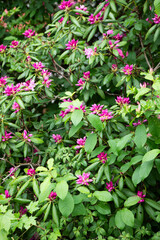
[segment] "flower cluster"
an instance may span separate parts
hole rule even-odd
[[[12,106],[12,109],[17,111],[13,111],[16,113],[19,112],[20,108],[20,105],[16,102],[14,102]]]
[[[114,190],[113,182],[111,181],[108,183],[106,183],[106,187],[110,193],[113,189]]]
[[[99,105],[93,104],[91,108],[89,109],[92,111],[91,114],[98,114],[96,115],[100,116],[100,118],[102,122],[109,119],[113,118],[112,112],[108,112],[108,111],[107,109],[103,109],[103,107],[104,105],[97,104]]]
[[[83,148],[85,144],[86,140],[86,136],[83,138],[77,139],[77,143],[78,145],[74,147],[77,149]]]
[[[6,81],[8,77],[6,76],[2,77],[0,79],[0,87],[4,87],[6,85],[7,81]]]
[[[10,195],[8,190],[5,190],[5,196],[6,198],[10,198],[12,196]]]
[[[11,167],[9,171],[10,175],[10,176],[14,176],[15,171],[16,173],[16,168],[12,167],[12,169]]]
[[[47,71],[49,70],[44,70],[44,68],[41,73],[43,77],[43,81],[42,84],[46,85],[46,86],[48,89],[51,84],[52,80],[48,78],[51,76],[51,73]]]
[[[102,110],[104,106],[105,105],[99,105],[101,104],[96,105],[98,104],[93,104],[92,107],[90,107],[91,114],[95,114],[99,115],[99,112],[100,114]]]
[[[27,208],[24,209],[21,205],[20,207],[20,211],[19,209],[20,217],[22,217],[22,215],[26,214],[27,210]]]
[[[2,136],[2,141],[4,141],[2,142],[7,141],[13,137],[12,135],[11,137],[12,133],[7,133],[7,131],[5,131],[5,136]]]
[[[75,9],[85,11],[83,12],[90,13],[87,11],[87,7],[83,6],[85,5],[80,5],[80,7],[76,6]],[[81,13],[76,13],[78,15]]]
[[[67,10],[72,7],[73,4],[74,6],[74,2],[71,2],[70,0],[68,1],[62,1],[60,5],[58,7],[62,10]]]
[[[141,198],[141,199],[138,203],[144,202],[144,198],[146,197],[145,193],[144,195],[142,191],[138,191],[137,194],[137,196]]]
[[[34,176],[36,174],[35,170],[31,168],[32,169],[28,169],[27,171],[27,175],[32,176]]]
[[[96,55],[97,47],[95,47],[94,50],[91,48],[87,48],[89,49],[85,48],[85,55],[88,57],[86,58],[91,58],[89,57]]]
[[[133,70],[133,65],[134,64],[130,65],[127,64],[122,70],[125,74],[126,75],[131,75]]]
[[[4,93],[8,96],[13,95],[20,91],[21,84],[19,83],[14,86],[12,83],[9,87],[9,85],[7,85],[4,91]]]
[[[155,24],[159,24],[160,22],[160,15],[159,17],[156,13],[154,18],[152,18]]]
[[[90,173],[83,173],[83,175],[77,175],[78,179],[79,178],[76,182],[77,184],[88,185],[90,184],[88,183],[93,181],[93,179],[89,179]]]
[[[11,42],[12,45],[9,46],[12,48],[16,48],[18,46],[19,42],[14,40],[14,41]]]
[[[53,134],[52,137],[56,143],[61,143],[62,141],[62,136],[58,134]]]
[[[107,160],[107,152],[106,154],[103,152],[102,152],[96,156],[98,157],[96,158],[100,158],[98,159],[103,163],[105,163]]]
[[[67,49],[66,47],[67,50],[76,49],[77,48],[78,40],[72,39],[70,42],[69,40],[67,45],[66,43]]]
[[[4,53],[7,47],[8,46],[6,46],[2,44],[0,46],[0,53]]]
[[[42,69],[45,67],[41,62],[37,62],[31,65],[37,70],[42,71]]]
[[[118,103],[117,104],[121,106],[125,104],[129,104],[130,103],[129,98],[124,98],[120,96],[118,96],[117,99],[114,100]]]
[[[72,105],[69,105],[65,110],[64,112],[63,109],[59,115],[60,116],[63,118],[69,113],[70,113],[77,109],[78,110],[79,109],[83,111],[84,113],[85,111],[85,105],[81,104],[80,107],[81,108],[76,107]]]
[[[83,84],[84,86],[85,82],[81,77],[78,81],[78,84],[77,82],[76,86],[80,86],[80,89],[83,89]],[[90,78],[90,71],[86,71],[88,72],[83,72],[83,77],[87,82]]]
[[[25,37],[29,38],[35,35],[35,29],[34,31],[31,29],[26,30],[23,34]]]
[[[24,132],[22,133],[22,135],[25,141],[31,142],[31,140],[30,137],[32,137],[32,134],[29,134],[27,132],[25,129]],[[27,135],[28,134],[28,135]]]
[[[52,200],[56,199],[57,195],[57,193],[52,191],[51,192],[48,197],[50,201],[54,201]]]
[[[88,21],[91,23],[89,24],[94,24],[99,22],[103,20],[103,16],[101,11],[96,15],[95,16],[92,14],[90,15],[88,19]]]

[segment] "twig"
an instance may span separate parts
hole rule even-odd
[[[144,53],[143,51],[144,55],[144,56],[148,65],[151,70],[152,68],[147,57],[144,45],[142,39],[141,34],[139,34],[139,37],[142,49],[144,49]]]
[[[157,68],[160,68],[160,61],[155,68],[153,70],[154,72],[159,69]]]

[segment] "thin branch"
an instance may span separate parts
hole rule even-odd
[[[148,66],[151,70],[152,68],[149,62],[148,58],[146,54],[145,48],[142,40],[141,34],[139,34],[139,37],[142,49],[144,49],[144,53],[143,51],[144,55],[144,56],[148,65]]]
[[[155,68],[153,70],[154,72],[159,69],[157,68],[160,68],[160,61]]]

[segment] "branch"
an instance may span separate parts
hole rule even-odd
[[[153,70],[154,72],[159,69],[157,68],[160,68],[160,61],[155,68]]]
[[[151,70],[152,68],[147,57],[146,52],[145,50],[144,50],[143,54],[144,52],[144,56],[148,65],[148,66]],[[145,49],[143,42],[142,39],[141,34],[139,34],[139,37],[142,49],[144,49]]]

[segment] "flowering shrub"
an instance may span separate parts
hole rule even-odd
[[[39,33],[34,25],[30,25],[19,34],[0,43],[0,62],[1,66],[0,87],[0,172],[1,176],[0,201],[0,239],[39,239],[43,240],[50,239],[90,239],[108,240],[119,239],[159,239],[160,205],[159,197],[160,161],[160,65],[158,56],[159,40],[159,17],[160,13],[159,2],[142,1],[108,0],[100,3],[89,1],[72,1],[68,0],[57,4],[56,12],[53,16],[52,23],[48,25],[44,33]],[[4,22],[2,17],[1,26],[5,26]],[[7,10],[11,16],[13,10]]]

